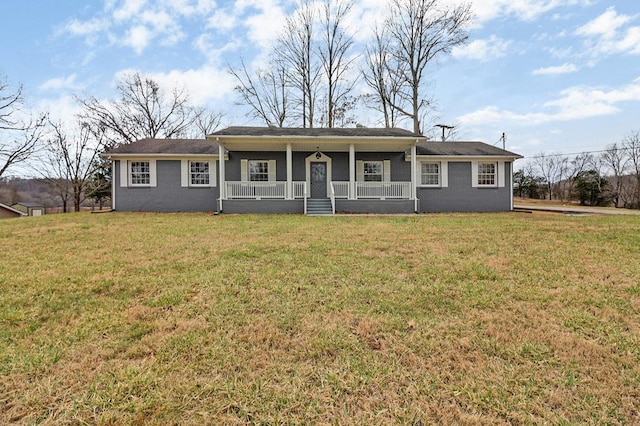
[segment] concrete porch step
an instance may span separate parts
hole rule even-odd
[[[318,199],[307,199],[307,215],[333,215],[331,204],[331,200],[328,198],[322,198]]]

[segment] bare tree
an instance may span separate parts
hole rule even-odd
[[[623,146],[629,161],[631,171],[634,181],[634,197],[633,204],[635,208],[640,208],[640,131],[632,131],[623,139]]]
[[[63,202],[63,211],[66,212],[66,205],[69,195],[73,201],[75,212],[80,211],[80,206],[86,197],[85,190],[89,182],[96,158],[105,141],[104,133],[95,131],[88,123],[78,122],[78,129],[70,136],[64,131],[61,123],[50,122],[52,136],[48,144],[46,160],[41,170],[48,182],[59,191]]]
[[[175,88],[168,94],[151,78],[144,77],[137,73],[124,76],[117,86],[119,98],[115,100],[104,102],[93,97],[84,100],[78,99],[84,109],[80,115],[80,120],[87,123],[93,128],[104,128],[108,145],[116,145],[130,143],[143,138],[174,138],[184,136],[197,119],[193,108],[188,104],[188,95],[184,89]]]
[[[42,113],[36,117],[23,113],[22,109],[24,105],[23,90],[22,85],[13,91],[5,80],[0,80],[0,178],[11,167],[27,161],[39,149],[39,143],[43,137],[47,115]]]
[[[544,179],[546,183],[550,201],[552,198],[553,186],[562,178],[563,168],[568,161],[567,157],[563,157],[556,155],[546,155],[542,153],[532,159],[537,168],[540,174]]]
[[[253,78],[242,60],[242,70],[238,72],[229,67],[229,72],[235,77],[238,83],[234,90],[240,95],[241,103],[250,107],[250,115],[263,121],[269,126],[283,127],[288,119],[290,99],[288,73],[283,61],[277,58],[271,61],[271,66],[269,70],[257,69]]]
[[[421,133],[422,118],[429,103],[424,94],[428,66],[433,64],[441,57],[450,53],[453,48],[466,43],[468,37],[467,28],[472,20],[471,4],[462,4],[452,8],[444,6],[440,0],[391,0],[388,15],[384,24],[389,38],[393,60],[405,66],[389,68],[401,72],[402,87],[395,102],[389,101],[392,108],[413,121],[413,132]]]
[[[320,66],[314,56],[314,28],[315,16],[312,2],[308,0],[303,0],[304,2],[299,5],[294,15],[287,19],[283,30],[279,38],[274,51],[275,56],[281,59],[286,70],[288,82],[296,90],[292,97],[296,102],[302,122],[302,127],[313,127],[315,122],[315,107],[319,81]]]
[[[614,192],[614,202],[616,207],[625,206],[629,200],[626,200],[627,184],[624,177],[628,170],[628,166],[629,158],[624,153],[622,147],[615,143],[608,146],[605,152],[601,153],[601,160],[613,174],[612,179],[612,184]]]
[[[199,138],[205,137],[216,130],[220,125],[224,117],[224,113],[209,110],[203,107],[194,108],[195,118],[192,134],[194,131],[195,133],[192,137]]]
[[[382,113],[384,121],[385,128],[396,127],[397,123],[398,109],[391,107],[395,104],[399,104],[403,100],[397,96],[403,83],[398,76],[404,75],[404,71],[397,68],[406,66],[405,62],[397,62],[392,60],[390,52],[390,42],[384,29],[375,28],[374,33],[374,38],[372,43],[367,46],[366,51],[365,68],[361,71],[365,82],[375,93],[365,96],[365,104],[369,107]],[[406,105],[401,105],[401,109],[405,109]]]
[[[335,124],[336,114],[336,108],[340,105],[344,105],[344,100],[349,94],[357,82],[357,78],[349,78],[348,74],[357,56],[349,56],[348,54],[353,44],[353,37],[349,35],[344,27],[344,20],[353,7],[353,0],[325,0],[321,21],[322,29],[322,41],[317,48],[326,81],[326,108],[327,112],[326,127],[332,128]]]

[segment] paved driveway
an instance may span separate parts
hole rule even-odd
[[[640,215],[640,210],[620,209],[597,207],[569,206],[554,206],[534,205],[520,204],[514,204],[514,209],[519,210],[541,211],[565,213],[570,214],[597,214],[632,215]]]

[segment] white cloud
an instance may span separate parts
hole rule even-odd
[[[640,26],[629,26],[629,24],[637,18],[633,16],[619,15],[614,8],[610,7],[604,13],[580,27],[575,31],[575,35],[585,38],[586,54],[590,56],[596,60],[602,57],[617,54],[625,54],[640,55]]]
[[[76,82],[77,75],[74,73],[66,77],[53,78],[46,81],[38,87],[40,88],[38,89],[47,91],[50,90],[54,91],[57,90],[80,90],[84,87]]]
[[[539,68],[531,72],[534,75],[548,75],[567,74],[576,72],[580,69],[574,64],[570,63],[565,63],[558,66],[554,66]]]
[[[493,35],[487,39],[477,39],[464,46],[458,46],[453,49],[452,54],[455,58],[464,58],[485,61],[505,56],[511,43]]]
[[[613,7],[609,7],[603,14],[577,29],[575,34],[582,36],[601,36],[606,39],[613,39],[617,34],[617,30],[631,20],[630,16],[618,15]]]
[[[129,29],[129,30],[122,40],[122,42],[124,45],[132,47],[137,54],[141,54],[150,42],[153,36],[152,32],[145,26],[141,25],[137,25]]]
[[[599,88],[585,87],[573,87],[561,91],[559,98],[545,103],[543,107],[554,111],[520,113],[506,110],[501,110],[495,106],[489,106],[477,111],[462,116],[457,119],[464,124],[482,124],[512,122],[531,125],[537,125],[552,122],[570,121],[615,114],[622,110],[618,105],[625,102],[640,102],[640,78],[627,85],[619,88],[607,90]]]
[[[146,2],[146,0],[125,0],[123,5],[119,8],[114,11],[112,17],[117,21],[127,21],[133,19],[142,9]]]
[[[80,21],[76,19],[71,20],[65,25],[64,30],[69,33],[76,36],[89,36],[106,30],[111,26],[108,20],[101,18],[94,18],[87,21]]]
[[[551,11],[562,7],[566,8],[571,6],[582,5],[588,5],[591,0],[475,0],[472,5],[475,14],[478,20],[481,25],[486,22],[500,17],[513,16],[524,21],[531,21],[536,19],[540,16]]]
[[[196,105],[204,105],[216,102],[227,101],[233,94],[233,89],[235,85],[234,79],[224,68],[207,65],[200,68],[185,70],[173,70],[166,72],[154,72],[148,73],[133,69],[126,69],[118,71],[115,76],[116,80],[120,80],[126,75],[138,72],[142,75],[149,77],[159,84],[164,90],[170,91],[176,88],[179,89],[185,88],[189,95],[190,103]]]

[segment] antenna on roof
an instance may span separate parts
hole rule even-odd
[[[445,129],[449,130],[454,128],[454,126],[447,125],[443,124],[437,124],[433,126],[436,127],[440,127],[442,130],[442,142],[445,142]]]

